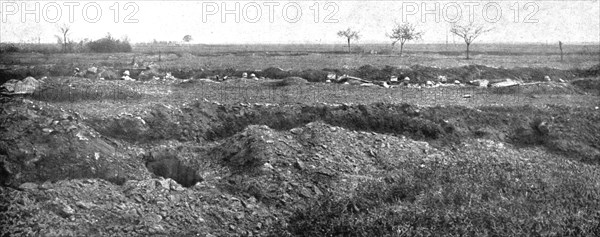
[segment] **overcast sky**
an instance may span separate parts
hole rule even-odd
[[[57,42],[55,37],[59,32],[57,25],[68,24],[71,28],[70,38],[76,40],[101,38],[109,32],[116,38],[127,36],[132,42],[169,41],[181,41],[186,34],[192,35],[193,43],[213,44],[292,43],[344,43],[335,33],[349,27],[360,32],[361,37],[358,43],[390,43],[386,36],[396,22],[411,22],[424,32],[423,39],[416,43],[441,43],[458,39],[447,33],[452,20],[466,21],[471,16],[475,22],[494,29],[476,40],[481,43],[504,42],[508,43],[561,41],[571,43],[581,42],[600,43],[600,4],[599,0],[575,1],[372,1],[160,1],[114,1],[110,0],[92,1],[12,1],[0,0],[0,42],[37,42],[38,36],[41,42]]]

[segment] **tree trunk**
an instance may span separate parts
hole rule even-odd
[[[352,52],[349,50],[351,49],[350,46],[350,38],[347,39],[348,47],[348,52]]]
[[[562,45],[563,45],[561,41],[559,41],[559,45],[561,56],[561,63],[563,60],[563,52]]]
[[[403,52],[403,47],[404,43],[401,43],[401,44],[400,48],[401,46],[400,51],[400,56],[402,56]]]
[[[66,54],[67,50],[67,46],[66,31],[63,35],[63,52],[65,52]]]
[[[470,44],[468,42],[466,45],[466,58],[467,60],[470,59],[469,54],[469,48]]]

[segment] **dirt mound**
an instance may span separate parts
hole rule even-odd
[[[3,104],[3,108],[0,118],[3,122],[3,135],[0,139],[0,152],[5,174],[9,178],[1,180],[4,185],[17,186],[24,182],[40,182],[74,178],[101,178],[117,183],[121,183],[129,179],[135,179],[149,177],[149,173],[145,169],[142,164],[126,155],[126,150],[115,141],[104,137],[84,123],[78,114],[61,110],[49,104],[25,100],[17,100]]]
[[[214,150],[211,157],[224,162],[225,165],[230,167],[235,170],[244,171],[251,171],[254,169],[259,168],[269,161],[269,157],[273,157],[273,152],[270,144],[274,143],[274,132],[266,126],[252,125],[247,127],[244,131],[226,139],[219,147]]]
[[[287,86],[300,85],[304,85],[308,83],[309,82],[305,79],[300,77],[287,77],[283,79],[272,83],[272,86],[280,87]]]

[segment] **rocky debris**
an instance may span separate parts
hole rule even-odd
[[[517,81],[510,79],[504,79],[506,80],[501,80],[497,82],[492,83],[488,86],[495,88],[508,87],[517,86],[521,84],[519,81]]]
[[[124,71],[122,76],[121,79],[123,80],[130,81],[134,81],[136,80],[130,77],[130,73],[127,69],[126,71]]]
[[[98,71],[99,70],[95,67],[91,67],[87,69],[87,73],[96,74]]]
[[[9,80],[0,86],[0,90],[3,94],[10,93],[14,93],[15,85],[20,82],[19,80],[15,79],[11,79]]]
[[[385,81],[371,81],[362,79],[362,78],[351,76],[345,74],[341,76],[333,79],[326,79],[330,82],[334,82],[346,85],[357,85],[365,87],[370,87],[379,86],[385,88],[393,88]],[[335,77],[335,74],[332,74],[327,76],[334,77]]]
[[[273,154],[273,152],[270,148],[272,143],[274,143],[273,132],[271,129],[263,125],[251,125],[241,132],[228,139],[214,151],[214,158],[221,160],[225,164],[237,170],[249,171],[262,166],[269,161]]]
[[[446,76],[441,75],[439,76],[438,77],[438,81],[442,83],[446,83],[448,80]]]
[[[157,66],[153,65],[152,66],[148,66],[147,69],[139,73],[138,80],[146,81],[151,80],[159,79],[162,77],[164,77],[164,74],[159,71]]]
[[[11,95],[22,94],[31,94],[35,92],[40,86],[41,82],[32,77],[28,77],[20,81],[15,79],[12,79],[6,82],[0,86],[0,92],[3,94]]]
[[[476,79],[478,80],[473,80],[469,82],[469,84],[480,87],[488,87],[489,84],[489,80],[481,79]]]
[[[172,72],[167,72],[164,77],[165,80],[175,80],[178,79],[174,77],[171,73]]]

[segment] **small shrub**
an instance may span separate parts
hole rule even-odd
[[[14,44],[7,44],[4,43],[0,44],[0,53],[15,53],[20,51],[20,48]]]
[[[109,35],[104,38],[94,41],[87,43],[87,47],[93,52],[98,53],[105,53],[126,52],[131,52],[132,48],[129,42],[127,41],[122,41],[113,38]]]

